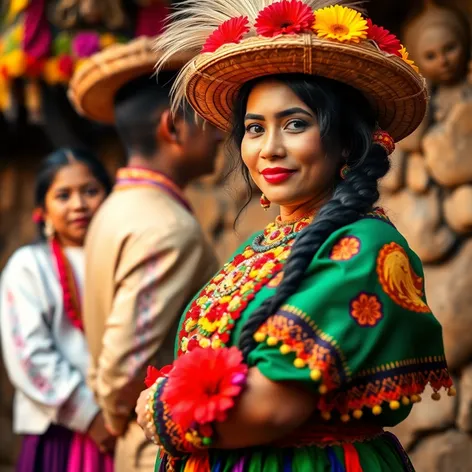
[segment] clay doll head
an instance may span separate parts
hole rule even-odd
[[[460,83],[466,78],[468,62],[470,55],[470,35],[469,26],[465,18],[458,12],[452,9],[434,5],[428,1],[425,9],[408,23],[404,33],[405,43],[423,75],[435,85],[454,85]]]

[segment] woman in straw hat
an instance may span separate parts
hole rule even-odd
[[[176,361],[161,372],[149,367],[146,391],[142,393],[135,411],[146,435],[162,448],[156,471],[317,471],[368,472],[414,470],[397,439],[382,429],[404,421],[428,384],[436,401],[442,389],[455,395],[444,355],[441,328],[427,304],[421,262],[381,209],[377,208],[378,182],[389,170],[389,157],[396,142],[411,133],[423,119],[427,100],[424,81],[397,38],[350,7],[313,0],[186,0],[167,32],[156,45],[170,56],[184,46],[201,47],[201,53],[185,67],[174,87],[176,104],[185,97],[202,118],[229,132],[246,180],[252,179],[263,193],[261,205],[280,204],[280,217],[247,241],[191,302],[183,316],[176,343]]]

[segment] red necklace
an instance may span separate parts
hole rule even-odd
[[[62,247],[55,236],[50,242],[51,251],[54,259],[57,273],[62,290],[64,307],[66,315],[73,326],[83,331],[83,325],[81,313],[81,309],[80,296],[77,283],[71,265],[64,252]]]

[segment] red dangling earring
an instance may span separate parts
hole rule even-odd
[[[341,168],[340,173],[340,175],[343,180],[345,180],[346,177],[350,171],[350,169],[348,165],[346,164]]]
[[[271,204],[271,203],[263,193],[260,198],[260,204],[262,208],[266,211],[270,208]]]

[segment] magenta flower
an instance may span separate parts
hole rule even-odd
[[[84,58],[88,57],[92,55],[100,50],[100,38],[99,34],[92,32],[83,32],[76,35],[72,42],[72,50],[75,56],[79,58]]]

